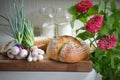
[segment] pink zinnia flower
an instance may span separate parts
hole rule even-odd
[[[95,33],[99,31],[103,24],[104,20],[102,16],[97,14],[95,15],[91,18],[90,18],[86,24],[86,26],[85,26],[87,31],[91,33]]]
[[[101,38],[98,42],[98,46],[101,50],[105,50],[112,49],[117,45],[117,39],[115,35],[108,35],[110,36],[105,36]]]
[[[76,8],[77,12],[82,13],[86,13],[93,5],[94,4],[90,1],[92,0],[82,0],[82,1],[76,4]]]

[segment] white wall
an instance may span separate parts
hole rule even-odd
[[[43,7],[47,7],[60,8],[60,7],[63,8],[67,9],[67,8],[76,3],[80,1],[81,0],[24,0],[25,12],[26,17],[29,18],[30,21],[36,26],[35,28],[35,32],[38,36],[40,34],[40,30],[39,27],[41,27],[41,23],[42,19],[40,17],[39,9]],[[0,14],[7,16],[6,15],[6,14],[9,15],[11,14],[10,7],[14,1],[15,0],[0,0]],[[6,41],[7,39],[5,38],[9,36],[4,35],[7,34],[4,32],[7,32],[7,27],[9,26],[4,25],[0,25],[0,42],[2,41]],[[7,22],[3,19],[0,17],[0,24],[7,24]],[[120,0],[117,0],[117,4],[119,7],[120,5],[119,6],[120,1]],[[99,0],[94,0],[92,1],[96,2]],[[20,0],[16,0],[18,1]],[[2,35],[2,39],[1,37]]]
[[[39,9],[43,7],[47,7],[58,8],[64,8],[66,9],[70,6],[79,1],[80,0],[24,0],[25,14],[27,18],[29,18],[30,21],[36,26],[35,28],[35,32],[38,36],[40,34],[40,30],[39,27],[41,27],[41,23],[42,19],[40,17]],[[0,14],[5,15],[5,16],[8,15],[12,14],[11,10],[11,6],[14,1],[15,0],[0,0]],[[0,25],[0,32],[3,36],[4,31],[3,33],[3,30],[6,30],[7,26],[4,25]],[[7,24],[7,22],[2,18],[0,18],[0,24]],[[16,1],[20,2],[18,0]]]
[[[26,17],[30,19],[28,20],[31,20],[34,25],[36,26],[35,29],[35,34],[39,35],[40,33],[40,29],[42,22],[42,18],[41,20],[40,14],[39,12],[40,8],[44,7],[48,7],[51,8],[49,7],[56,8],[64,8],[66,9],[72,5],[80,1],[81,0],[24,0],[25,12]],[[0,14],[4,15],[7,16],[5,15],[10,15],[12,13],[10,7],[14,1],[15,0],[0,0]],[[0,19],[0,24],[6,24],[7,24],[5,20],[1,18]],[[3,26],[3,25],[1,26],[0,27],[1,28],[3,29]],[[2,31],[3,32],[3,30],[1,30],[0,28],[0,32]],[[4,28],[8,27],[6,26],[4,26]],[[7,29],[4,29],[5,30]]]

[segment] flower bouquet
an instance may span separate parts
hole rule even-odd
[[[120,9],[117,8],[115,0],[99,0],[98,4],[94,4],[91,0],[81,0],[80,2],[72,6],[68,9],[69,13],[72,15],[72,19],[70,23],[73,29],[75,20],[79,20],[85,25],[76,30],[77,35],[76,37],[81,39],[84,40],[89,40],[90,42],[90,46],[93,45],[94,45],[95,49],[90,55],[90,59],[92,60],[94,65],[93,66],[96,71],[102,75],[102,80],[120,80],[120,45],[119,41],[120,43],[120,17],[119,12],[120,14]],[[84,30],[84,32],[80,32],[79,30]]]

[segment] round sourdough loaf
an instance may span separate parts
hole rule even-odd
[[[46,54],[49,58],[55,60],[63,62],[73,63],[74,62],[78,62],[88,57],[89,51],[89,47],[88,49],[87,45],[83,44],[82,42],[75,38],[71,36],[61,36],[59,37],[54,39],[50,41],[47,47]]]

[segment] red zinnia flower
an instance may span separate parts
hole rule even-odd
[[[97,14],[95,15],[91,18],[90,18],[86,24],[86,26],[85,26],[87,31],[91,33],[95,33],[99,31],[97,30],[101,30],[99,29],[101,28],[104,21],[103,17],[100,15]]]
[[[113,49],[117,44],[117,39],[115,35],[108,35],[110,36],[105,36],[101,38],[98,42],[98,47],[103,50]]]
[[[82,1],[76,4],[76,8],[77,12],[82,13],[86,13],[93,5],[94,4],[90,1],[92,0],[82,0]]]

